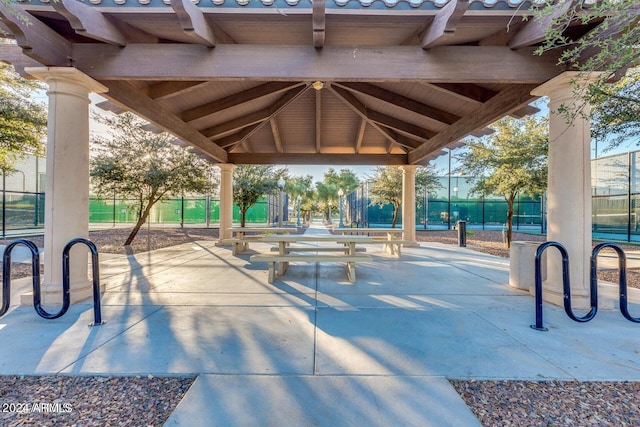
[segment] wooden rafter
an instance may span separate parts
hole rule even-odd
[[[445,130],[429,140],[428,144],[424,144],[409,154],[409,160],[410,164],[418,164],[425,158],[432,153],[446,146],[459,140],[475,130],[482,127],[487,123],[490,123],[530,102],[536,97],[530,94],[536,85],[525,84],[523,85],[511,85],[486,102]]]
[[[563,14],[573,6],[574,0],[565,1],[554,7],[554,12],[539,19],[533,19],[527,22],[516,34],[510,41],[509,44],[510,48],[517,49],[530,46],[540,42],[544,39],[548,31],[551,27],[555,19]]]
[[[423,128],[401,120],[373,110],[368,110],[368,118],[375,123],[392,129],[396,131],[411,135],[414,138],[423,142],[427,141],[431,138],[436,135],[436,133]]]
[[[355,97],[352,93],[345,89],[331,84],[328,88],[354,112],[385,137],[390,143],[397,144],[397,142],[389,131],[376,123],[369,117],[369,113],[365,106],[359,101]]]
[[[363,143],[365,131],[366,130],[367,122],[364,118],[361,118],[360,123],[358,130],[357,136],[356,137],[355,152],[357,155],[360,151]]]
[[[229,131],[220,133],[219,131],[230,128],[237,129],[241,129],[253,125],[250,130],[245,133],[240,141],[235,144],[240,143],[245,141],[265,124],[280,113],[283,109],[305,92],[311,86],[298,86],[288,91],[273,104],[268,108],[227,123],[216,127],[218,133],[211,136],[213,138]],[[211,134],[210,129],[209,132],[201,131],[206,136]],[[246,124],[240,126],[243,120]]]
[[[212,50],[204,46],[184,44],[130,44],[123,48],[102,44],[74,44],[76,56],[75,67],[100,80],[134,79],[139,80],[161,80],[170,76],[180,76],[185,80],[240,79],[249,81],[282,80],[284,63],[288,81],[362,80],[366,81],[391,79],[409,81],[488,83],[542,83],[556,76],[560,70],[555,56],[534,56],[532,47],[516,50],[499,46],[441,46],[424,51],[418,46],[358,47],[355,56],[353,47],[343,46],[324,46],[321,56],[313,46],[271,46],[267,49],[261,45],[233,45],[221,44]],[[251,67],[247,67],[247,58],[252,58]],[[172,62],[167,62],[166,58],[172,58]]]
[[[154,83],[148,86],[146,90],[149,97],[155,100],[165,100],[174,97],[180,96],[190,92],[196,91],[208,84],[210,82],[200,81],[165,81],[167,82]]]
[[[427,49],[433,47],[439,41],[446,36],[454,33],[459,22],[469,6],[469,0],[450,0],[448,4],[443,7],[436,15],[424,34],[421,43],[422,49]]]
[[[315,93],[315,150],[316,154],[321,152],[322,138],[322,95],[321,90],[316,90]]]
[[[271,128],[275,146],[276,150],[276,152],[281,153],[285,152],[284,151],[280,132],[278,125],[277,120],[274,116],[270,121]]]
[[[189,0],[171,0],[171,6],[176,14],[184,32],[191,37],[198,43],[202,44],[209,47],[215,47],[216,43],[216,39],[213,30],[209,25],[201,9]]]
[[[306,154],[254,153],[230,153],[227,160],[232,163],[239,164],[304,164],[302,165],[314,164],[369,165],[373,164],[380,165],[402,165],[407,164],[407,154],[389,154],[385,155],[371,154],[325,154],[317,153],[312,155]]]
[[[497,95],[498,92],[472,84],[434,84],[422,83],[428,86],[430,86],[446,92],[450,94],[454,94],[466,101],[472,101],[480,104],[485,102]],[[530,115],[536,114],[540,110],[531,106],[525,106],[513,112],[512,111],[511,116],[518,119]],[[486,129],[481,132],[484,134],[490,134],[494,132],[490,129]]]
[[[37,19],[34,18],[23,9],[17,5],[0,1],[0,20],[12,33],[15,36],[17,44],[22,48],[24,54],[44,65],[49,66],[70,66],[73,57],[71,43]]]
[[[167,130],[177,137],[197,148],[214,160],[223,163],[227,162],[227,153],[217,145],[213,143],[192,127],[187,124],[172,112],[158,103],[139,91],[132,83],[112,81],[101,82],[110,90],[102,95],[113,101],[132,111],[149,121]]]
[[[80,35],[117,46],[123,46],[127,45],[128,41],[125,35],[108,19],[97,9],[93,7],[75,0],[56,0],[51,3],[56,11],[65,17],[75,31]]]
[[[25,67],[42,67],[41,63],[29,57],[24,54],[22,48],[16,45],[12,45],[0,44],[0,62],[4,62],[13,66],[14,70],[23,77],[28,78],[32,78],[34,77],[27,74],[24,70]]]
[[[263,97],[282,93],[304,84],[300,82],[270,82],[255,87],[196,107],[192,108],[181,113],[181,117],[187,122],[191,122],[200,119],[212,116],[228,109],[257,100]]]
[[[215,143],[219,146],[226,149],[231,148],[237,145],[250,135],[258,126],[258,123],[253,125],[245,128],[239,132],[213,141]]]
[[[444,124],[451,124],[458,120],[459,116],[447,112],[430,106],[407,97],[368,83],[352,82],[337,83],[338,86],[344,87],[352,91],[367,95],[390,104],[396,107],[419,114],[426,117]]]
[[[325,27],[326,23],[325,14],[325,0],[312,0],[312,23],[313,37],[314,47],[319,49],[324,47],[325,41]]]

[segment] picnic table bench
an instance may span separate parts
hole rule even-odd
[[[401,249],[402,245],[414,243],[407,240],[403,240],[404,230],[400,228],[357,228],[341,227],[333,229],[334,233],[338,233],[342,235],[366,235],[372,237],[372,243],[383,243],[385,252],[398,257],[401,257]]]
[[[272,233],[279,234],[291,233],[297,230],[296,228],[286,227],[232,227],[227,229],[232,232],[232,238],[225,241],[232,245],[232,254],[236,255],[249,249],[249,242],[254,241],[258,241],[267,235]]]
[[[260,254],[252,255],[250,259],[253,262],[268,262],[268,282],[273,284],[276,274],[276,262],[278,275],[283,275],[286,271],[290,262],[347,262],[347,277],[351,283],[356,282],[356,263],[364,261],[369,262],[373,260],[370,255],[359,253],[362,248],[357,248],[356,243],[371,243],[371,238],[367,236],[304,235],[270,235],[262,238],[261,242],[278,243],[278,254]],[[315,246],[290,246],[301,243],[332,243],[332,246],[319,245]]]

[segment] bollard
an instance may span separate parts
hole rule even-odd
[[[462,247],[466,247],[466,221],[459,220],[457,223],[458,241],[459,246]]]

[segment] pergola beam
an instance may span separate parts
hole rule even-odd
[[[163,80],[178,77],[185,80],[235,79],[246,81],[274,80],[279,81],[426,81],[444,83],[542,83],[557,75],[559,69],[555,55],[534,56],[532,47],[516,50],[499,46],[441,46],[424,51],[420,46],[402,46],[358,47],[356,54],[351,46],[325,46],[320,52],[311,46],[295,45],[283,46],[239,45],[220,44],[214,50],[200,45],[178,44],[131,44],[122,48],[101,44],[73,44],[73,56],[77,68],[100,80]],[[251,66],[247,66],[247,58],[251,58]]]
[[[312,0],[312,25],[314,48],[320,49],[324,47],[325,41],[325,27],[326,23],[325,12],[325,0]]]
[[[257,100],[264,97],[281,93],[304,84],[300,82],[270,82],[252,88],[193,108],[183,111],[180,115],[185,122],[190,122],[209,117],[221,112],[237,106]]]
[[[446,36],[454,33],[459,22],[469,6],[469,0],[450,0],[448,4],[443,7],[436,15],[422,38],[421,45],[424,50],[432,47],[440,40]]]
[[[11,32],[15,36],[17,44],[23,49],[23,53],[38,62],[46,66],[69,66],[72,58],[72,44],[42,22],[28,14],[24,9],[14,4],[0,1],[0,20]]]
[[[194,91],[210,83],[209,82],[203,81],[167,81],[165,82],[153,83],[147,87],[147,93],[149,97],[155,100],[163,100],[182,95],[188,92]]]
[[[227,152],[215,144],[205,137],[195,129],[187,124],[172,112],[147,96],[142,93],[131,83],[111,81],[100,82],[110,90],[102,95],[113,101],[120,104],[144,118],[150,122],[164,128],[178,138],[199,149],[215,161],[223,163],[227,162]]]
[[[117,46],[124,46],[128,43],[127,39],[118,28],[97,9],[93,7],[75,0],[57,0],[50,2],[55,10],[67,19],[72,28],[80,35]]]
[[[385,102],[402,109],[419,114],[427,118],[446,124],[451,124],[458,120],[460,117],[445,111],[422,103],[405,96],[395,93],[369,83],[353,82],[347,82],[343,83],[336,83],[336,85],[374,98]]]
[[[465,137],[465,136],[489,123],[494,121],[530,102],[537,97],[530,94],[536,85],[525,84],[523,85],[512,85],[503,90],[469,114],[465,116],[442,132],[438,134],[420,147],[408,154],[410,164],[417,164],[434,152]]]
[[[547,33],[553,24],[555,19],[565,13],[573,5],[574,1],[572,0],[567,0],[554,7],[554,12],[539,19],[533,19],[527,22],[509,42],[509,47],[513,49],[518,49],[530,46],[540,42],[545,39]]]
[[[205,17],[201,9],[189,0],[171,0],[171,6],[176,14],[184,32],[191,37],[198,43],[202,44],[208,47],[216,47],[216,40],[214,34]]]
[[[325,165],[329,164],[352,165],[402,165],[407,164],[407,154],[327,154],[315,153],[311,155],[307,153],[293,153],[289,154],[271,153],[229,153],[228,158],[229,162],[237,164],[289,164],[308,165],[312,164]]]

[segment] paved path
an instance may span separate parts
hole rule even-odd
[[[60,320],[39,319],[31,307],[18,307],[1,319],[0,340],[11,345],[0,346],[0,374],[123,375],[198,375],[197,380],[166,424],[172,426],[332,426],[365,425],[473,426],[479,423],[446,379],[615,380],[640,381],[640,325],[626,321],[617,311],[601,311],[591,323],[581,324],[571,321],[560,308],[544,305],[544,320],[549,332],[537,332],[528,326],[534,322],[534,300],[529,294],[508,287],[508,261],[451,245],[429,244],[404,249],[401,260],[385,254],[381,245],[366,245],[375,261],[359,264],[356,284],[347,282],[344,264],[291,264],[286,274],[268,285],[266,264],[249,263],[251,252],[233,257],[229,248],[218,247],[212,242],[196,242],[133,256],[101,256],[102,282],[106,289],[102,298],[104,326],[88,328],[93,312],[89,304],[74,305]],[[257,242],[251,250],[266,251],[270,247]],[[633,303],[629,310],[640,317],[640,305]],[[327,232],[317,224],[307,232]],[[630,294],[635,301],[640,301],[634,289]]]

